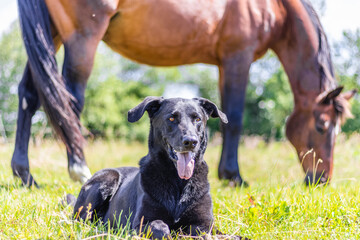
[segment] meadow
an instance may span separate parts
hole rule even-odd
[[[228,182],[217,180],[217,166],[221,148],[218,139],[209,144],[205,157],[210,169],[209,177],[214,208],[215,225],[223,232],[257,239],[360,239],[359,223],[360,219],[360,135],[347,136],[339,135],[335,149],[335,162],[333,179],[330,185],[305,187],[303,183],[304,175],[293,148],[288,141],[266,143],[258,138],[247,138],[240,144],[240,163],[242,176],[249,184],[249,188],[231,187]],[[72,210],[71,206],[63,207],[60,203],[66,193],[78,194],[82,184],[72,182],[68,175],[65,148],[61,143],[49,140],[36,144],[30,144],[29,158],[32,172],[41,187],[29,189],[22,187],[20,181],[12,176],[10,161],[14,143],[0,144],[0,239],[114,239],[135,238],[126,227],[120,231],[115,232],[102,226],[72,221]],[[108,167],[137,166],[139,159],[147,153],[147,146],[138,143],[129,144],[118,141],[94,141],[87,144],[85,151],[88,164],[92,172]]]

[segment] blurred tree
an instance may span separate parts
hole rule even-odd
[[[7,31],[1,36],[0,45],[1,52],[0,57],[0,117],[2,117],[3,124],[7,135],[12,135],[15,129],[15,125],[17,116],[17,86],[21,79],[22,75],[25,65],[27,59],[21,38],[18,22],[14,22],[11,26],[9,30]]]
[[[0,44],[1,53],[0,56],[0,114],[5,130],[5,132],[8,137],[12,137],[15,135],[17,115],[18,98],[17,95],[18,85],[21,80],[27,59],[26,52],[23,43],[20,29],[18,21],[14,21],[6,32],[1,35]],[[35,140],[39,134],[41,138],[45,135],[51,135],[51,131],[47,123],[47,120],[44,112],[40,109],[35,115],[32,120],[32,136]]]
[[[123,140],[131,141],[135,140],[143,142],[147,139],[149,126],[149,120],[145,117],[135,124],[132,124],[127,121],[127,114],[128,110],[134,107],[142,101],[146,96],[153,95],[159,95],[159,93],[140,82],[133,81],[125,82],[115,77],[108,77],[105,81],[100,83],[94,88],[88,88],[86,92],[86,101],[84,111],[82,115],[82,121],[85,127],[96,137],[101,137],[109,139],[114,138],[119,138]]]
[[[344,85],[346,90],[355,89],[360,90],[360,29],[353,31],[345,31],[343,34],[343,39],[338,43],[334,45],[335,55],[334,53],[337,73],[337,77],[339,81],[339,84]],[[352,101],[352,112],[355,118],[351,119],[348,119],[344,126],[342,127],[342,131],[349,135],[353,132],[360,132],[360,98],[358,93]]]
[[[283,69],[284,68],[275,68],[276,72],[272,74],[273,75],[260,86],[259,82],[251,81],[250,80],[247,91],[243,124],[243,131],[245,135],[259,135],[264,137],[268,140],[273,137],[278,140],[285,137],[285,130],[284,132],[286,118],[291,112],[293,108],[293,98],[288,79]]]
[[[360,29],[353,31],[344,31],[343,35],[343,39],[339,42],[335,44],[334,49],[335,55],[336,69],[339,76],[351,76],[347,79],[342,79],[343,83],[350,87],[358,87],[360,83]]]

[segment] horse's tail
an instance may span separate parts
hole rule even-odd
[[[81,125],[78,117],[79,113],[73,103],[75,99],[67,89],[62,75],[59,73],[55,57],[56,52],[51,34],[50,22],[50,18],[48,10],[44,0],[18,0],[18,8],[21,28],[24,42],[27,53],[34,84],[36,88],[45,111],[55,131],[65,144],[69,152],[77,154],[82,158],[82,146],[85,140],[81,133]]]

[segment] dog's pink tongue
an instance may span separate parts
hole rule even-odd
[[[177,155],[178,160],[177,163],[177,168],[178,174],[181,179],[185,179],[188,180],[192,176],[194,168],[194,163],[195,163],[194,159],[192,159],[190,151],[185,153],[176,153]]]

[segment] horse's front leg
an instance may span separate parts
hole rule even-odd
[[[242,129],[242,122],[247,82],[248,80],[249,70],[253,57],[252,53],[244,51],[232,56],[223,59],[219,68],[220,76],[220,80],[219,84],[223,111],[227,116],[229,121],[228,124],[222,124],[223,145],[220,163],[218,170],[219,179],[228,179],[239,185],[247,185],[247,183],[243,181],[239,171],[238,156],[238,146],[240,138],[240,134]]]
[[[31,130],[31,120],[36,111],[40,107],[40,103],[38,95],[32,80],[32,75],[28,64],[27,64],[21,81],[18,88],[18,97],[19,99],[18,114],[16,136],[15,147],[11,162],[11,165],[14,176],[19,177],[24,185],[30,187],[33,183],[36,187],[38,185],[30,173],[28,155],[28,146]]]

